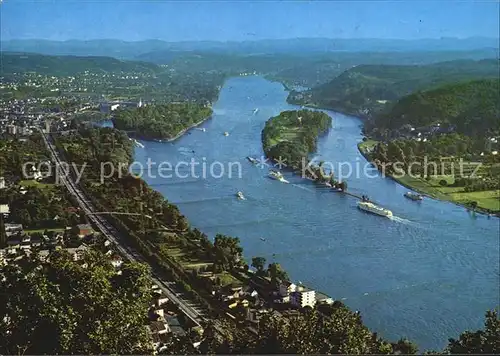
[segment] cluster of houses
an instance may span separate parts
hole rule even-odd
[[[114,101],[110,102],[104,101],[99,104],[99,108],[102,113],[109,113],[118,109],[119,108],[139,108],[144,106],[145,105],[142,100],[140,98],[139,102],[131,101]]]
[[[87,224],[80,224],[73,227],[67,227],[65,231],[60,231],[48,233],[37,233],[29,234],[25,232],[21,224],[16,224],[4,223],[4,237],[0,241],[0,266],[18,261],[36,252],[42,261],[46,260],[52,251],[57,250],[64,250],[70,254],[75,261],[80,260],[89,247],[85,242],[86,238],[92,236],[94,232],[91,226]],[[68,243],[71,235],[76,235],[79,240]]]
[[[172,308],[168,298],[158,285],[154,284],[152,287],[152,293],[153,297],[149,311],[147,329],[152,338],[154,348],[159,354],[165,349],[165,345],[172,336],[183,336],[187,334],[179,321],[176,311]]]

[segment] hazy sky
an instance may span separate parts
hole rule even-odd
[[[399,1],[221,1],[210,0],[200,1],[120,0],[4,0],[1,5],[1,36],[3,40],[18,38],[41,38],[55,40],[109,38],[128,40],[161,39],[170,41],[191,40],[252,40],[268,38],[318,37],[341,38],[426,38],[483,36],[499,37],[499,1],[456,1],[452,0],[432,1],[419,0]]]

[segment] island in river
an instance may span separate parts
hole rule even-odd
[[[286,160],[286,165],[291,168],[298,169],[303,159],[307,157],[316,150],[318,136],[328,130],[332,125],[332,118],[325,113],[308,110],[301,110],[299,111],[285,111],[267,121],[262,132],[262,142],[264,152],[268,158],[275,160]]]
[[[199,125],[211,117],[212,113],[211,107],[205,104],[183,102],[181,103],[172,103],[157,105],[150,105],[132,109],[118,110],[114,116],[113,121],[115,128],[131,132],[132,136],[138,137],[149,140],[162,140],[171,141],[176,139],[183,135],[189,129]]]
[[[271,118],[267,121],[261,135],[262,139],[263,150],[266,156],[280,165],[301,173],[303,177],[339,190],[344,191],[347,186],[345,182],[339,182],[335,180],[333,171],[326,172],[323,168],[321,161],[319,165],[309,162],[309,156],[315,152],[317,148],[318,137],[322,134],[326,133],[332,126],[332,118],[324,112],[308,110],[290,110],[281,112],[279,115]]]

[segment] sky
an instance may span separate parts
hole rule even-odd
[[[499,37],[499,1],[463,1],[445,0],[437,1],[415,0],[383,1],[268,1],[229,1],[203,0],[199,1],[117,0],[3,0],[0,6],[1,40],[38,38],[56,40],[118,39],[132,41],[148,39],[159,39],[169,41],[211,40],[222,41],[233,41],[306,37],[343,38],[394,38],[407,39],[453,37]]]

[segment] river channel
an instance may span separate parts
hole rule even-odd
[[[429,199],[416,203],[403,197],[407,189],[369,168],[355,145],[362,139],[359,119],[325,110],[333,119],[333,127],[328,134],[320,138],[315,158],[331,163],[336,168],[342,163],[351,165],[354,172],[347,180],[349,192],[367,195],[374,201],[393,211],[397,218],[391,220],[358,211],[355,198],[332,192],[285,172],[290,184],[282,184],[267,177],[268,167],[256,167],[246,160],[247,156],[261,157],[261,131],[269,117],[297,107],[286,103],[287,93],[281,84],[268,81],[260,77],[239,77],[228,80],[222,89],[211,119],[174,142],[168,143],[141,141],[144,146],[135,148],[135,160],[145,165],[148,158],[157,163],[166,161],[174,166],[180,162],[194,160],[201,164],[195,170],[196,179],[184,164],[178,169],[183,177],[162,178],[158,175],[142,177],[154,188],[179,207],[192,225],[212,237],[217,233],[240,237],[247,261],[253,256],[263,256],[270,262],[280,262],[295,282],[299,281],[346,303],[351,309],[361,311],[365,325],[390,340],[405,336],[417,342],[421,349],[442,348],[450,337],[456,337],[462,330],[482,328],[485,311],[499,305],[499,220],[482,215],[472,215],[463,208],[450,203]],[[236,191],[242,191],[247,199],[242,201],[235,198]],[[207,169],[204,179],[201,165],[205,161]],[[221,163],[225,172],[220,179]],[[211,165],[216,177],[209,174]],[[238,163],[242,169],[238,177]]]

